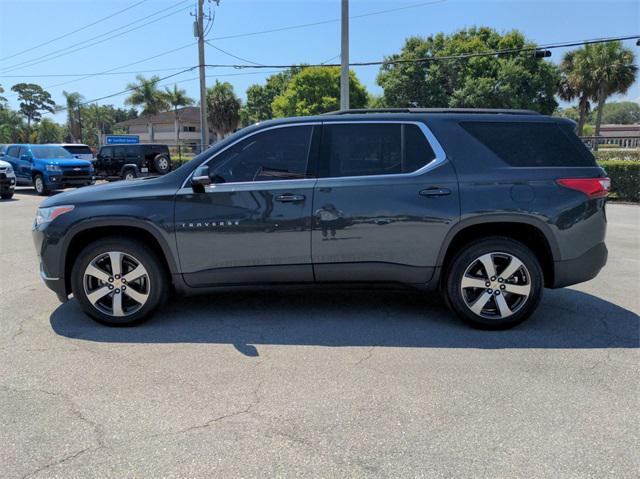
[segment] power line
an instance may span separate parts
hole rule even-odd
[[[426,57],[414,59],[405,59],[359,62],[352,62],[348,66],[371,66],[388,64],[415,63],[434,61],[465,59],[481,56],[492,56],[511,53],[534,52],[543,49],[552,49],[616,41],[640,39],[640,35],[628,35],[630,36],[612,37],[571,42],[548,44],[537,46],[497,50],[486,52],[471,53],[455,55]],[[308,68],[328,66],[338,67],[338,64],[328,64],[320,63],[315,64],[265,65],[249,65],[243,64],[235,65],[231,64],[205,65],[206,67],[213,68],[261,69],[265,68],[278,69],[277,71],[263,72],[264,71],[254,72],[238,73],[234,75],[275,73],[287,68]],[[137,86],[114,93],[80,103],[81,106],[117,96],[135,90]],[[197,65],[166,76],[153,80],[154,84],[198,68]],[[194,80],[199,77],[182,80],[175,83]],[[231,76],[235,74],[222,74],[217,76]],[[57,111],[64,111],[68,108],[64,107]]]
[[[142,0],[136,3],[93,22],[82,27],[46,41],[2,58],[0,58],[0,61],[4,61],[22,54],[36,49],[72,35],[85,30],[89,28],[105,21],[118,15],[134,8],[139,5],[148,1],[149,0]]]
[[[81,78],[74,79],[43,87],[46,89],[52,88],[84,80],[85,79],[108,74],[116,70],[151,60],[189,47],[197,42],[193,42],[183,46],[160,53],[156,55],[123,65],[118,66],[102,72],[87,74]],[[245,33],[212,39],[215,40],[241,37],[302,28],[329,23],[334,23],[340,21],[339,19],[334,19],[317,22],[288,26],[276,29]],[[350,19],[360,18],[416,8],[444,2],[448,0],[437,0],[435,1],[423,2],[402,7],[377,11],[351,16]],[[217,49],[223,53],[243,61],[254,64],[256,63],[249,60],[238,57],[218,47],[207,41],[210,46]],[[162,11],[131,23],[119,28],[120,29],[155,15]],[[17,75],[14,77],[20,77],[25,76],[36,77],[36,75]],[[0,77],[10,78],[15,76],[4,75],[0,74]],[[213,17],[209,22],[209,30],[213,23]],[[339,55],[324,62],[326,63],[340,56]],[[44,57],[39,57],[29,61],[35,61]],[[117,30],[116,29],[106,33],[107,34]],[[96,43],[87,46],[94,46]],[[61,50],[51,52],[56,53]],[[4,70],[9,72],[14,70]]]
[[[117,75],[128,74],[151,73],[180,70],[187,67],[181,66],[183,67],[164,68],[160,69],[140,70],[133,71],[113,72],[76,73],[62,74],[54,74],[12,75],[0,75],[0,78],[38,78],[61,77],[75,77],[84,76],[86,77],[100,75]],[[43,88],[51,88],[51,86]]]
[[[211,43],[211,41],[207,40],[205,41],[208,45],[226,55],[239,60],[255,65],[260,65],[262,64],[244,58],[236,55],[225,50]]]
[[[125,31],[108,37],[101,40],[88,43],[79,42],[73,45],[59,49],[49,53],[24,62],[12,65],[4,69],[3,73],[11,72],[24,67],[25,68],[49,61],[96,45],[118,37],[152,24],[190,8],[192,7],[190,6],[183,7],[168,14]],[[157,15],[168,10],[191,1],[192,0],[183,0],[177,4],[160,10],[150,15],[141,18],[127,24],[94,37],[92,39],[100,38],[122,29],[130,26]],[[77,45],[79,48],[72,48]]]
[[[215,37],[211,39],[217,41],[265,34],[316,26],[340,22],[340,18],[320,21],[281,27],[272,29],[228,35],[219,37]],[[350,20],[389,13],[431,5],[447,2],[447,0],[433,0],[428,2],[423,2],[407,6],[389,9],[377,11],[356,15],[349,16]]]
[[[354,62],[349,63],[349,66],[356,67],[386,65],[409,63],[418,63],[449,60],[459,60],[477,57],[502,55],[529,52],[534,53],[539,51],[601,43],[616,41],[639,39],[640,35],[628,35],[630,36],[601,38],[580,41],[540,45],[527,47],[504,49],[490,51],[441,56],[434,56],[418,58],[407,58],[389,59],[378,61]],[[210,68],[229,68],[244,69],[277,68],[283,69],[305,67],[305,68],[326,66],[339,68],[340,64],[332,63],[321,63],[319,64],[273,64],[269,65],[261,64],[252,65],[242,64],[207,64],[206,66]]]

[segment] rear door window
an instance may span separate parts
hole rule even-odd
[[[87,154],[92,155],[92,151],[91,150],[88,146],[82,145],[67,145],[63,147],[63,148],[73,155]]]
[[[507,164],[517,167],[591,167],[596,166],[595,160],[591,154],[570,129],[560,127],[558,124],[550,122],[545,123],[537,122],[460,122],[462,128],[489,149]]]
[[[323,176],[336,177],[370,176],[409,173],[419,170],[435,158],[434,152],[425,136],[417,125],[396,123],[372,123],[334,124],[326,123],[323,128],[322,164]]]
[[[111,147],[106,147],[101,150],[100,155],[105,158],[111,158],[113,155],[113,148]]]

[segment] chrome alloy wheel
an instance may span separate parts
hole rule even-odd
[[[512,254],[501,252],[492,252],[483,255],[472,261],[465,271],[460,286],[463,299],[467,307],[474,313],[479,316],[492,319],[504,319],[514,314],[523,307],[530,295],[532,286],[530,274],[523,262]]]
[[[42,193],[44,190],[44,182],[41,176],[36,176],[35,180],[34,181],[34,186],[37,193]]]
[[[96,309],[105,314],[116,317],[123,317],[133,314],[142,308],[149,298],[151,285],[149,275],[146,269],[139,260],[131,255],[117,251],[111,251],[101,254],[94,258],[87,266],[84,272],[83,279],[84,291],[88,300]]]

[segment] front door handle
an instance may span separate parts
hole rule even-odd
[[[451,194],[451,190],[447,188],[433,187],[431,187],[420,191],[419,195],[424,196],[429,196],[427,197],[436,196],[446,196],[450,194]]]
[[[305,200],[305,196],[304,195],[284,194],[282,195],[276,196],[275,200],[279,202],[288,203],[296,202],[300,202]]]

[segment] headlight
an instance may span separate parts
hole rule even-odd
[[[46,170],[49,171],[59,172],[62,171],[59,165],[51,164],[50,165],[46,165]]]
[[[74,209],[74,205],[61,205],[63,206],[58,206],[46,208],[38,208],[36,217],[35,222],[36,226],[51,222],[52,221],[59,216]]]

